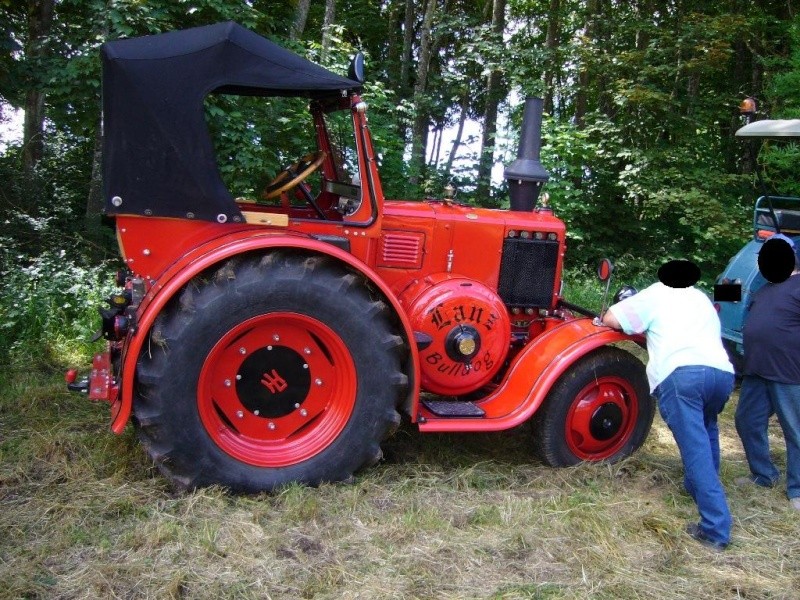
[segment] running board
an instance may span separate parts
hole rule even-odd
[[[432,399],[422,399],[421,402],[430,412],[440,417],[481,417],[485,416],[485,411],[478,406],[471,402],[467,401],[436,400]]]

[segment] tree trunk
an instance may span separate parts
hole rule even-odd
[[[416,78],[414,89],[414,99],[415,115],[412,133],[411,173],[410,182],[415,186],[420,182],[425,166],[425,152],[428,135],[429,111],[425,106],[425,93],[432,46],[431,39],[431,31],[437,0],[427,0],[426,7],[420,34],[420,47]]]
[[[402,31],[402,22],[400,18],[401,6],[399,2],[391,2],[387,8],[385,14],[385,23],[387,70],[389,77],[396,81],[399,81],[400,69],[402,61],[400,55],[402,46],[402,42],[400,34]]]
[[[414,36],[414,0],[406,0],[404,24],[403,47],[401,62],[400,85],[400,92],[403,97],[407,97],[407,93],[410,86],[409,80],[410,76],[412,57],[412,48]]]
[[[324,18],[322,30],[321,62],[324,63],[330,48],[330,29],[335,22],[336,0],[326,0]]]
[[[502,89],[502,83],[501,72],[497,69],[493,69],[487,77],[487,93],[484,114],[484,123],[479,160],[476,191],[476,197],[480,203],[483,199],[488,199],[491,191],[491,173],[494,163],[495,138],[497,131],[497,118]],[[494,0],[492,15],[492,30],[496,37],[496,43],[502,43],[502,36],[505,26],[505,14],[506,0]]]
[[[102,196],[102,120],[98,118],[95,133],[93,159],[92,164],[91,177],[87,199],[86,212],[86,217],[94,217],[102,212],[104,205],[104,200]]]
[[[584,57],[578,68],[577,88],[575,98],[575,122],[579,130],[585,127],[585,117],[588,105],[588,92],[592,79],[590,73],[589,56],[593,51],[596,38],[596,22],[597,14],[599,9],[598,0],[586,0],[585,38],[587,46],[584,52]]]
[[[297,7],[295,13],[295,17],[289,35],[290,40],[295,41],[301,38],[304,31],[308,14],[310,4],[310,0],[297,0]]]
[[[441,125],[437,124],[433,131],[432,151],[427,162],[428,167],[434,167],[438,164],[440,155],[443,129]]]
[[[45,94],[41,89],[39,81],[33,80],[29,84],[25,97],[23,133],[23,165],[26,170],[32,170],[42,157],[44,148]],[[35,68],[38,61],[46,56],[45,39],[51,27],[54,7],[54,0],[28,0],[28,37],[25,49],[25,55],[27,59]]]
[[[637,11],[639,20],[643,23],[646,23],[648,19],[652,18],[654,12],[654,8],[651,0],[643,0],[637,4]],[[636,30],[635,45],[636,49],[640,52],[646,50],[650,41],[650,37],[643,27]]]
[[[544,81],[545,87],[543,104],[545,113],[552,115],[554,112],[555,80],[555,73],[559,68],[560,62],[557,56],[560,34],[560,21],[559,17],[560,9],[560,0],[550,0],[550,5],[546,37],[546,67],[544,75]]]
[[[467,116],[469,104],[469,92],[465,91],[461,97],[459,121],[457,130],[445,168],[445,175],[446,179],[449,179],[451,174],[453,163],[463,136],[463,132]]]

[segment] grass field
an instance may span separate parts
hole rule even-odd
[[[526,428],[500,434],[422,435],[406,424],[385,445],[385,460],[360,474],[352,485],[328,485],[315,489],[294,486],[272,495],[237,497],[212,488],[188,494],[173,492],[144,456],[130,427],[120,438],[108,431],[107,409],[65,392],[60,368],[30,370],[4,369],[0,377],[0,598],[350,598],[379,599],[694,598],[800,599],[800,514],[790,511],[782,489],[738,489],[732,481],[748,471],[732,423],[734,395],[722,418],[723,476],[735,521],[732,546],[724,553],[713,553],[682,533],[687,522],[697,519],[694,505],[683,491],[681,464],[670,434],[657,415],[649,441],[639,453],[622,463],[557,470],[545,467],[532,457],[530,431]],[[784,465],[783,442],[776,424],[771,436],[778,463]]]

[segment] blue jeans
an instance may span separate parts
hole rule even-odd
[[[717,417],[724,407],[733,389],[735,375],[715,368],[704,366],[684,366],[674,370],[656,389],[660,414],[672,432],[680,452],[684,468],[684,486],[697,505],[700,518],[699,526],[702,533],[712,542],[724,544],[729,543],[732,521],[724,490],[719,477],[720,457]]]
[[[737,431],[742,441],[748,463],[755,483],[767,487],[773,486],[778,481],[780,473],[771,460],[768,439],[768,423],[771,416],[776,413],[785,438],[787,471],[786,478],[788,498],[800,497],[800,385],[779,383],[756,376],[747,375],[743,379],[735,419]]]

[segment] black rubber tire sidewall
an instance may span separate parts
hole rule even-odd
[[[152,352],[164,354],[155,360],[170,366],[155,385],[146,386],[136,401],[141,411],[161,414],[147,419],[148,427],[140,427],[140,436],[163,472],[180,487],[197,487],[217,484],[239,491],[269,490],[293,482],[311,484],[348,479],[356,470],[379,454],[379,443],[396,418],[397,391],[387,384],[387,375],[399,372],[399,359],[396,352],[381,350],[379,338],[392,335],[384,314],[364,315],[371,301],[362,286],[350,283],[353,276],[324,260],[326,267],[311,274],[305,273],[303,260],[289,258],[288,265],[263,269],[257,267],[254,260],[237,267],[235,278],[222,283],[208,282],[184,293],[194,295],[191,311],[179,305],[188,303],[183,299],[162,316],[156,326],[164,338],[165,346]],[[199,416],[197,401],[197,382],[206,357],[218,340],[233,327],[251,317],[275,311],[299,313],[313,317],[330,327],[348,348],[355,365],[357,384],[356,398],[349,420],[336,439],[320,452],[298,464],[276,468],[254,466],[240,461],[223,451],[208,434]]]
[[[630,438],[611,456],[601,460],[612,463],[630,455],[641,447],[648,435],[655,412],[655,400],[650,394],[644,366],[639,360],[627,351],[614,347],[603,347],[580,359],[563,374],[549,392],[543,404],[532,419],[535,450],[540,459],[548,465],[556,467],[572,466],[586,461],[571,450],[565,438],[566,423],[571,405],[580,391],[598,377],[616,376],[628,381],[636,392],[638,407],[637,419]]]

